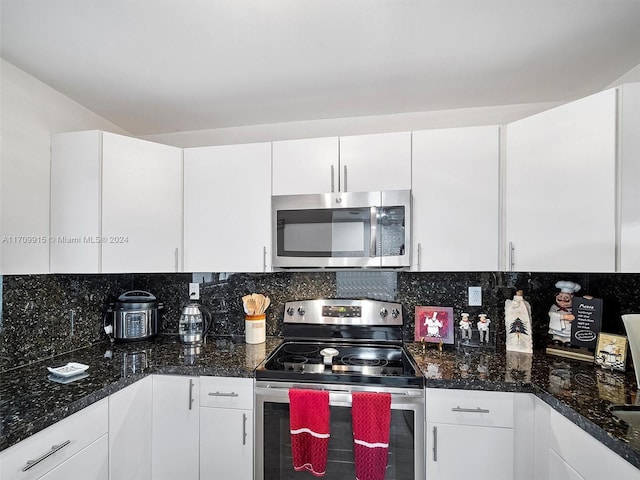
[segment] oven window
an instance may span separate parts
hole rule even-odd
[[[370,235],[370,208],[358,209],[326,209],[304,210],[282,210],[277,212],[277,252],[279,256],[300,257],[361,257],[369,255]]]
[[[311,473],[293,471],[289,425],[289,403],[264,402],[263,444],[264,454],[264,479],[300,480],[306,478],[316,478]],[[391,410],[391,422],[387,472],[384,480],[405,480],[415,478],[414,465],[414,428],[415,416],[413,410]],[[351,408],[331,406],[330,415],[330,433],[328,460],[325,478],[336,480],[353,480],[355,476],[351,414]]]

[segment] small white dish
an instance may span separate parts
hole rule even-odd
[[[48,366],[47,368],[52,374],[63,378],[67,378],[75,376],[80,374],[86,371],[90,366],[83,364],[74,362],[70,362],[63,366],[53,368]]]

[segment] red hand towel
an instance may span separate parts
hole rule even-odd
[[[316,476],[323,476],[326,470],[329,436],[329,395],[328,391],[312,390],[289,389],[290,407],[290,428],[292,448],[293,464],[295,471],[307,470]]]
[[[391,394],[385,393],[352,392],[352,421],[354,441],[354,455],[357,480],[383,480],[386,472],[389,440],[391,409]]]

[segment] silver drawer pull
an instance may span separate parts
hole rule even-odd
[[[66,446],[70,444],[70,440],[66,440],[66,441],[60,444],[51,446],[51,449],[40,457],[34,460],[28,460],[25,466],[22,470],[24,473],[47,458],[54,454]]]
[[[473,413],[490,413],[490,410],[486,409],[482,409],[478,407],[474,409],[464,408],[462,408],[458,406],[459,407],[457,407],[450,409],[454,412]]]
[[[236,397],[240,396],[236,393],[234,392],[227,393],[229,392],[221,392],[218,391],[214,392],[209,392],[208,394],[209,396],[228,397]]]

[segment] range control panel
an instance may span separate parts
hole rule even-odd
[[[375,325],[398,326],[403,325],[402,310],[401,304],[376,300],[362,299],[319,299],[315,300],[308,300],[288,302],[285,304],[284,323],[311,324],[338,325],[365,325],[370,326]]]

